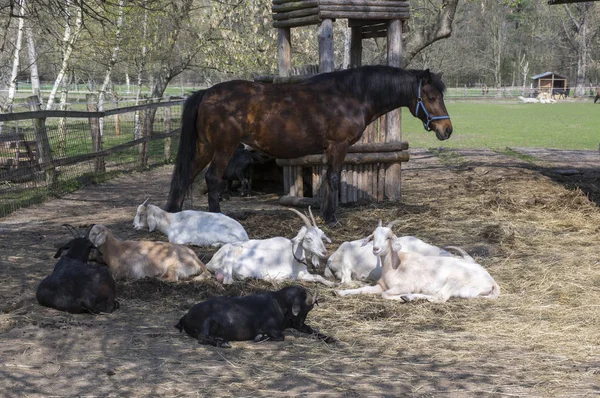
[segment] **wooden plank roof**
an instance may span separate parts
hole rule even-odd
[[[550,5],[561,4],[567,4],[584,2],[599,1],[600,1],[600,0],[548,0],[548,4]]]
[[[564,75],[559,74],[554,72],[545,72],[531,77],[531,79],[536,80],[545,77],[553,75],[559,79],[568,79],[568,77]]]

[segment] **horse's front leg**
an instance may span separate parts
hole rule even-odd
[[[220,213],[219,195],[220,193],[222,181],[222,177],[228,162],[235,148],[235,145],[231,151],[222,151],[216,152],[208,169],[205,176],[208,192],[208,199],[209,211],[212,212]]]
[[[335,215],[339,192],[342,165],[348,149],[348,145],[347,141],[342,143],[331,143],[326,150],[327,164],[326,183],[324,195],[321,206],[322,211],[322,215],[326,223],[331,224],[335,223],[337,220]]]

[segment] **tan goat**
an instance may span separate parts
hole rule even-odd
[[[145,277],[152,277],[175,281],[198,275],[194,280],[200,280],[212,277],[205,266],[198,258],[192,249],[182,245],[164,242],[142,241],[122,241],[118,239],[110,232],[106,226],[97,224],[89,232],[89,239],[100,251],[114,278],[131,279],[135,280]]]

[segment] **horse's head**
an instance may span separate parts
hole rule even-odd
[[[418,94],[411,102],[409,109],[414,116],[422,120],[426,131],[434,130],[439,140],[447,140],[451,135],[453,130],[451,121],[446,109],[443,98],[443,94],[445,90],[445,86],[441,79],[441,74],[437,74],[431,73],[428,69],[420,72],[417,74]]]

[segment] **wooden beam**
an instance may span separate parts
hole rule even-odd
[[[291,65],[291,33],[289,27],[285,28],[281,27],[283,28],[278,28],[278,70],[279,76],[286,77],[290,75]]]
[[[318,24],[321,20],[318,15],[314,15],[310,16],[290,19],[283,21],[274,21],[272,24],[274,28],[287,28],[304,26]]]
[[[363,27],[359,26],[354,27],[350,27],[351,31],[350,48],[350,68],[354,68],[362,66],[362,31]]]
[[[298,10],[308,8],[315,8],[318,10],[318,0],[306,0],[304,1],[300,1],[290,2],[283,4],[277,4],[273,1],[272,12],[276,13],[283,12]]]
[[[403,0],[319,0],[319,6],[328,5],[337,5],[353,7],[362,6],[370,6],[393,7],[403,7],[408,8],[410,5],[409,1]]]
[[[334,71],[334,56],[333,33],[333,21],[330,19],[324,19],[320,24],[318,32],[319,54],[319,72],[322,73],[330,72]]]
[[[388,65],[398,67],[402,65],[402,22],[399,20],[389,21],[387,38],[388,58]],[[386,169],[385,180],[385,197],[390,200],[400,200],[401,175],[401,164],[392,164]],[[388,113],[386,117],[386,131],[385,142],[401,142],[401,112],[399,108]]]
[[[315,7],[311,8],[293,11],[277,13],[272,15],[273,20],[278,21],[288,20],[290,19],[308,16],[315,15],[319,15],[319,9]]]
[[[351,153],[347,154],[344,160],[344,164],[351,164],[380,163],[388,163],[405,162],[409,160],[409,153],[405,151],[400,151],[396,152],[392,152],[356,153]],[[324,165],[326,164],[325,155],[320,154],[318,155],[309,155],[294,159],[277,159],[276,162],[278,166],[301,166]]]
[[[404,11],[400,12],[367,12],[345,11],[327,11],[321,9],[320,14],[321,19],[337,19],[335,18],[360,19],[394,20],[397,19],[404,20],[410,18],[410,13],[408,9]]]

